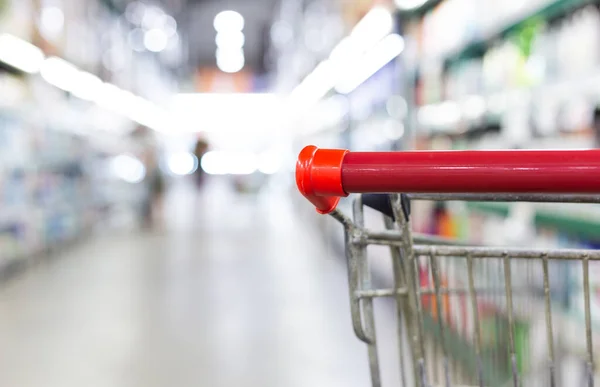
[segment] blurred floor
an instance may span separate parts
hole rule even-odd
[[[120,233],[101,236],[38,266],[0,287],[0,386],[114,387],[127,386],[287,386],[365,386],[369,384],[365,346],[353,336],[349,319],[345,266],[305,223],[296,221],[288,199],[272,195],[253,197],[235,195],[219,184],[199,196],[193,194],[188,186],[180,185],[168,199],[166,225],[162,230],[150,233]]]

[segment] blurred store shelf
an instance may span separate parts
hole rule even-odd
[[[524,3],[522,7],[514,7],[514,11],[509,13],[503,18],[499,18],[492,23],[480,33],[481,37],[468,41],[457,49],[451,50],[443,54],[443,61],[450,65],[459,61],[483,55],[491,46],[499,40],[507,38],[508,35],[524,27],[529,23],[533,21],[540,20],[551,21],[563,17],[568,14],[587,5],[599,3],[596,0],[537,0]]]

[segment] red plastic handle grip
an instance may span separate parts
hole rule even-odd
[[[329,204],[333,203],[335,196],[344,196],[350,193],[545,193],[600,193],[600,150],[538,150],[476,151],[357,152],[337,151],[342,156],[338,163],[328,165],[328,175],[321,174],[319,179],[311,179],[311,192],[321,199],[308,198],[313,202],[327,199]],[[319,153],[335,151],[306,147],[314,157],[309,169],[321,169]],[[327,213],[334,209],[336,205],[317,205],[320,213]],[[299,187],[305,182],[306,171],[300,178],[297,171],[297,180]],[[339,190],[326,190],[327,184],[334,184]],[[328,176],[332,176],[332,180],[327,182]]]
[[[325,214],[329,213],[335,209],[341,197],[347,195],[342,186],[342,177],[341,172],[343,159],[348,152],[347,150],[319,149],[314,146],[307,146],[300,152],[297,163],[296,170],[296,180],[299,191],[314,205],[319,213]]]

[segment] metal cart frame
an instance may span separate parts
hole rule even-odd
[[[410,220],[410,201],[421,200],[446,201],[504,201],[600,203],[600,184],[595,177],[582,180],[580,175],[569,175],[574,169],[593,173],[600,172],[600,151],[555,151],[525,152],[531,162],[523,167],[525,151],[505,152],[508,162],[488,157],[491,162],[469,164],[468,159],[474,155],[485,158],[494,152],[448,152],[440,159],[437,152],[419,152],[355,154],[348,168],[348,150],[322,150],[308,146],[299,157],[296,176],[299,189],[317,208],[320,213],[328,213],[344,225],[352,324],[356,336],[367,344],[372,386],[381,386],[373,301],[379,297],[395,298],[397,309],[397,326],[402,386],[414,385],[420,387],[469,385],[488,386],[496,383],[486,379],[482,364],[482,335],[477,300],[482,294],[493,292],[503,294],[508,322],[508,347],[511,379],[504,381],[516,387],[522,385],[517,363],[513,297],[519,289],[513,289],[513,261],[518,259],[540,265],[543,273],[543,295],[547,348],[547,385],[557,386],[552,305],[550,291],[549,261],[564,260],[580,262],[583,285],[586,355],[586,385],[594,386],[594,361],[590,298],[590,261],[600,260],[600,251],[575,249],[545,250],[518,248],[468,246],[447,239],[413,233]],[[452,368],[447,346],[447,326],[442,320],[443,313],[442,297],[450,294],[464,294],[470,301],[474,345],[476,355],[468,373]],[[394,286],[390,288],[374,288],[366,252],[369,245],[389,246],[392,261]],[[437,316],[435,321],[442,358],[438,365],[427,361],[425,343],[432,332],[426,329],[423,297],[431,297],[429,304]],[[473,271],[479,261],[493,259],[502,262],[503,285],[498,287],[479,286]],[[453,287],[440,281],[440,267],[443,261],[466,260],[467,286]],[[409,192],[416,187],[427,186],[430,193],[361,195],[354,200],[352,220],[335,208],[340,196],[346,196],[351,192],[389,192],[390,188],[402,192]],[[364,208],[365,204],[384,213],[386,230],[374,231],[365,227]],[[424,287],[419,282],[419,259],[428,260],[433,287]],[[504,188],[501,184],[486,184],[485,179],[500,179],[517,193],[496,192]],[[418,158],[414,165],[398,163],[398,158],[407,156]],[[431,179],[441,177],[439,181],[420,181],[413,176],[420,173]],[[463,183],[452,179],[453,171],[465,178]],[[551,154],[558,157],[555,164],[546,162]],[[447,159],[449,153],[458,156],[458,163]],[[465,187],[476,193],[463,194],[457,191]],[[373,175],[386,179],[379,185]],[[536,156],[545,162],[536,164]],[[523,178],[534,180],[523,184]],[[540,170],[545,178],[539,179]],[[408,343],[402,341],[406,335]],[[492,193],[482,193],[489,189]]]

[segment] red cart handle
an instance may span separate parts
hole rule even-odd
[[[340,198],[351,193],[536,193],[600,194],[600,150],[515,150],[493,151],[422,151],[400,152],[350,152],[346,150],[320,149],[314,146],[306,146],[299,155],[296,171],[296,179],[299,190],[316,208],[318,212],[325,214],[334,210]]]

